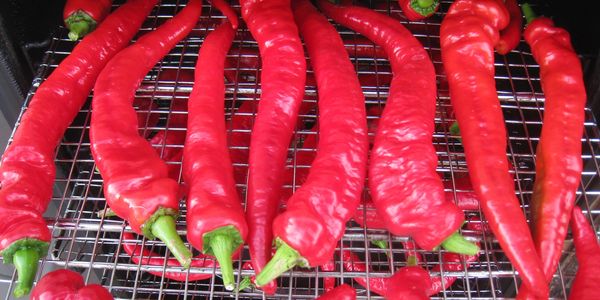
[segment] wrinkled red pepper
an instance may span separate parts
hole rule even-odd
[[[30,299],[33,300],[62,300],[66,299],[81,300],[113,300],[112,295],[103,286],[96,284],[85,285],[83,278],[79,273],[65,269],[53,271],[43,276],[32,291]]]
[[[257,273],[261,272],[266,263],[270,259],[273,239],[272,222],[276,215],[279,207],[281,188],[284,177],[287,150],[296,124],[298,113],[303,98],[306,72],[306,63],[303,49],[293,17],[289,0],[274,1],[262,0],[240,0],[242,16],[258,45],[263,63],[261,77],[261,98],[251,137],[246,215],[249,228],[248,245],[254,269]],[[277,282],[273,281],[263,288],[266,294],[274,294]]]
[[[68,34],[70,40],[75,41],[83,37],[93,31],[98,25],[101,22],[107,17],[110,12],[112,0],[67,0],[63,12],[63,19],[66,26],[70,31]]]
[[[73,120],[86,100],[98,75],[108,61],[119,51],[129,43],[154,5],[157,1],[130,0],[106,19],[98,29],[81,41],[38,88],[21,120],[10,145],[4,153],[0,165],[0,249],[4,263],[11,263],[15,261],[19,279],[14,295],[18,297],[28,293],[36,273],[38,259],[45,256],[51,236],[46,223],[42,216],[51,200],[55,172],[54,157],[56,148],[69,125]],[[36,249],[38,251],[20,251]]]
[[[362,7],[348,6],[336,6],[324,0],[319,1],[323,11],[337,22],[360,33],[382,47],[390,57],[393,74],[389,97],[379,123],[370,159],[369,172],[369,185],[374,204],[390,232],[396,235],[411,236],[422,249],[431,250],[440,245],[450,251],[474,255],[479,249],[464,239],[457,231],[464,220],[463,212],[454,204],[445,200],[442,181],[436,171],[437,165],[437,157],[432,141],[434,124],[436,97],[435,72],[431,61],[425,50],[415,37],[395,19]]]
[[[577,273],[573,282],[569,296],[569,300],[590,300],[598,298],[598,291],[600,287],[600,248],[595,230],[590,224],[587,217],[584,216],[581,209],[576,205],[572,211],[571,226],[577,259],[579,264]]]
[[[93,108],[90,130],[90,137],[92,153],[104,181],[104,194],[108,204],[116,215],[129,222],[133,231],[149,238],[159,237],[184,267],[188,267],[191,259],[191,253],[176,232],[175,221],[179,207],[179,187],[178,182],[168,177],[168,168],[148,142],[138,134],[136,114],[132,106],[133,96],[142,79],[159,60],[163,57],[183,38],[191,31],[200,16],[201,0],[191,0],[182,11],[155,30],[139,38],[136,43],[123,50],[110,61],[99,76],[94,89]]]
[[[439,0],[398,0],[401,8],[406,18],[411,21],[416,21],[424,19],[429,17],[434,14],[437,10],[439,6]]]
[[[519,43],[521,38],[522,20],[521,10],[516,0],[505,0],[505,5],[508,11],[510,18],[509,24],[505,28],[500,31],[500,38],[495,46],[496,50],[499,54],[505,55],[511,51],[516,48]]]
[[[442,58],[449,83],[451,99],[460,128],[470,176],[475,191],[479,197],[482,210],[502,248],[519,273],[525,285],[533,289],[541,297],[547,297],[548,291],[540,261],[519,202],[515,195],[514,184],[509,173],[509,166],[506,154],[506,130],[503,116],[496,90],[494,75],[494,54],[493,47],[499,39],[499,31],[508,24],[508,13],[500,0],[457,0],[451,6],[441,25],[441,46]]]
[[[319,266],[330,260],[345,230],[345,225],[359,204],[366,174],[368,143],[364,97],[354,69],[339,35],[333,26],[317,10],[308,0],[294,0],[292,4],[295,19],[305,42],[318,85],[319,101],[319,142],[316,156],[305,184],[300,187],[287,202],[287,209],[273,221],[273,233],[276,238],[277,250],[273,258],[256,277],[256,285],[262,286],[296,265],[309,266]]]
[[[549,18],[540,17],[530,22],[531,16],[528,16],[528,24],[525,31],[525,39],[530,46],[535,60],[539,63],[541,84],[545,97],[543,125],[536,155],[536,179],[534,185],[532,199],[532,230],[536,249],[541,261],[547,284],[550,283],[559,263],[568,228],[569,220],[576,198],[576,192],[579,186],[583,167],[581,139],[584,131],[586,94],[580,61],[571,44],[568,32],[555,26]],[[526,288],[519,293],[519,299],[531,298],[532,290]]]
[[[347,284],[343,284],[329,291],[317,298],[319,300],[351,300],[356,299],[356,290],[349,285]]]

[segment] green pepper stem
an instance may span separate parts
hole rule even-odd
[[[454,136],[457,136],[459,140],[461,139],[460,134],[460,130],[458,122],[454,121],[456,122],[453,122],[449,129],[450,134]]]
[[[14,264],[18,274],[18,281],[14,290],[13,295],[18,298],[27,295],[30,291],[33,284],[34,279],[36,275],[38,267],[38,261],[40,257],[38,250],[30,248],[25,248],[15,252],[13,258],[13,264]]]
[[[528,3],[523,3],[521,7],[523,13],[527,21],[527,24],[530,24],[537,16],[536,14]]]
[[[434,0],[417,0],[417,4],[422,8],[427,8],[431,7],[434,3]]]
[[[89,33],[91,27],[87,20],[76,20],[78,21],[71,22],[69,25],[70,33],[69,31],[68,36],[71,41],[75,41]]]
[[[190,267],[192,254],[182,241],[176,230],[174,217],[169,215],[164,215],[157,218],[151,225],[151,233],[165,243],[168,248],[179,262],[186,269]]]
[[[371,243],[378,247],[378,248],[386,250],[387,249],[389,249],[389,245],[386,240],[372,240]]]
[[[284,242],[281,242],[275,254],[260,273],[256,276],[255,283],[258,287],[262,286],[277,278],[285,272],[291,269],[302,262],[302,258],[298,251],[297,251],[288,245]]]
[[[479,251],[479,247],[476,245],[468,241],[458,232],[454,232],[454,233],[444,240],[441,245],[443,248],[451,252],[467,255],[476,255]]]
[[[409,256],[408,257],[407,262],[407,266],[416,266],[418,265],[418,261],[416,256],[415,255],[411,255]]]
[[[233,250],[233,239],[229,236],[220,234],[213,236],[210,240],[210,244],[204,247],[210,247],[220,266],[224,285],[227,290],[232,291],[235,286],[235,280],[233,270],[232,256]]]
[[[252,285],[251,278],[249,277],[244,277],[240,282],[237,289],[238,292],[245,290],[245,289],[250,287]]]

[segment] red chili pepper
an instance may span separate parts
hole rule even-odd
[[[237,30],[239,23],[238,15],[237,14],[225,0],[210,0],[213,6],[223,13],[222,14],[228,19],[229,25],[234,31]]]
[[[329,291],[317,298],[319,300],[351,300],[356,299],[356,290],[349,285],[347,284],[343,284]]]
[[[577,206],[575,206],[572,213],[571,222],[571,226],[577,259],[579,264],[577,273],[574,281],[571,287],[571,291],[569,297],[570,300],[588,300],[597,299],[600,280],[600,246],[598,243],[596,232],[589,222],[587,217],[584,216],[581,209]]]
[[[263,64],[261,78],[261,98],[252,133],[250,149],[247,201],[247,220],[249,228],[248,244],[253,266],[257,273],[261,272],[264,266],[271,256],[272,240],[272,222],[277,213],[280,199],[281,187],[284,177],[287,149],[291,139],[304,93],[306,63],[303,49],[293,17],[289,1],[243,0],[241,4],[242,15],[250,31],[258,43]],[[274,281],[262,289],[266,294],[274,294],[277,283]]]
[[[390,61],[394,75],[390,89],[390,95],[379,124],[370,158],[369,173],[369,185],[374,204],[385,223],[388,230],[396,235],[411,236],[422,249],[430,250],[440,245],[453,252],[475,254],[479,249],[464,239],[457,231],[464,220],[463,212],[452,203],[445,200],[442,181],[436,171],[437,163],[436,152],[432,143],[436,100],[435,71],[427,53],[418,40],[396,20],[368,9],[354,6],[336,6],[324,0],[319,1],[323,11],[337,22],[360,33],[382,47],[390,55]]]
[[[89,300],[113,300],[112,296],[103,286],[96,284],[85,285],[83,278],[79,273],[65,269],[61,269],[50,272],[43,276],[32,291],[30,299],[33,300],[61,300],[66,299]]]
[[[67,0],[63,12],[63,19],[67,28],[70,30],[68,36],[70,40],[75,41],[83,37],[91,32],[107,17],[110,12],[112,0]]]
[[[388,279],[388,287],[386,293],[386,299],[393,300],[429,300],[430,291],[429,290],[432,284],[431,278],[428,272],[423,268],[416,266],[408,266],[400,269],[394,275]]]
[[[176,231],[175,222],[179,206],[179,187],[178,182],[168,177],[168,168],[145,139],[138,135],[136,115],[132,106],[133,96],[144,75],[183,38],[191,31],[200,16],[201,8],[201,0],[191,0],[182,11],[155,30],[143,36],[134,44],[123,50],[110,61],[99,76],[94,89],[93,110],[90,131],[90,137],[92,153],[104,180],[104,194],[108,204],[116,215],[129,222],[133,231],[149,238],[159,237],[185,268],[190,265],[191,253],[181,240]]]
[[[151,112],[157,107],[154,102],[150,99],[146,98],[141,98],[136,97],[133,102],[133,105],[136,109],[138,124],[138,133],[146,137],[150,136],[151,130],[145,130],[149,127],[154,127],[158,123],[159,119],[158,114]]]
[[[406,18],[411,21],[416,21],[424,19],[429,17],[434,14],[437,10],[439,6],[439,0],[399,0],[400,6]]]
[[[568,32],[555,26],[549,18],[531,16],[532,10],[524,3],[524,10],[529,21],[525,31],[525,39],[530,46],[535,60],[539,63],[541,84],[545,95],[544,117],[541,135],[536,155],[536,179],[534,185],[532,199],[532,229],[536,250],[542,262],[542,268],[546,276],[546,284],[550,283],[559,263],[565,238],[567,234],[569,219],[576,200],[576,192],[579,186],[583,166],[581,156],[581,139],[584,130],[586,94],[580,61],[571,44]],[[532,298],[533,289],[525,288],[518,295],[520,299]]]
[[[107,18],[96,31],[89,35],[75,47],[70,55],[66,57],[45,81],[38,88],[21,120],[10,145],[3,155],[0,166],[0,249],[4,263],[16,263],[19,280],[15,289],[15,296],[19,297],[28,293],[36,273],[38,259],[45,256],[51,236],[46,223],[42,216],[46,209],[51,198],[55,173],[54,157],[56,148],[69,125],[73,120],[86,100],[98,75],[110,58],[128,44],[154,5],[156,1],[133,0],[126,3]],[[38,249],[33,253],[28,249]]]
[[[495,46],[496,50],[499,54],[505,55],[511,51],[516,48],[520,41],[521,37],[522,21],[522,17],[520,8],[516,0],[505,0],[504,3],[507,9],[510,16],[510,20],[508,25],[500,31],[500,38]]]
[[[350,57],[357,58],[377,58],[386,59],[387,56],[384,49],[374,44],[370,40],[359,37],[351,38],[344,40],[344,44],[347,51]]]
[[[335,288],[336,278],[332,277],[324,277],[323,280],[323,284],[325,292],[329,292]],[[332,259],[326,263],[320,266],[320,267],[322,271],[331,272],[335,271],[335,263]]]
[[[278,246],[274,257],[256,277],[256,285],[262,286],[296,265],[320,266],[330,260],[345,230],[345,225],[352,215],[359,203],[365,179],[368,149],[368,143],[364,97],[359,83],[342,41],[334,27],[317,10],[308,0],[297,0],[292,3],[295,18],[306,45],[318,83],[319,101],[319,125],[320,133],[317,154],[305,184],[300,187],[287,202],[287,210],[275,218],[273,225],[273,232]]]
[[[503,115],[497,96],[494,75],[494,58],[493,47],[499,39],[499,31],[508,24],[508,13],[500,0],[457,0],[451,6],[441,25],[441,43],[442,57],[449,84],[451,99],[461,131],[462,139],[472,184],[481,202],[481,208],[502,248],[519,273],[525,285],[534,289],[539,296],[547,298],[548,290],[545,281],[540,259],[537,255],[523,212],[515,195],[514,184],[509,173],[509,165],[506,156],[506,133]]]

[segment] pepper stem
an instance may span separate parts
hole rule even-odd
[[[434,0],[417,0],[417,4],[422,8],[427,8],[431,7],[434,3]]]
[[[168,248],[179,262],[186,269],[190,268],[192,254],[182,241],[176,230],[174,217],[169,215],[164,215],[157,218],[151,225],[151,233],[165,243]]]
[[[256,276],[255,283],[258,287],[265,285],[271,281],[275,279],[281,275],[285,272],[291,269],[297,265],[302,264],[303,260],[299,252],[294,249],[285,243],[286,242],[280,241],[279,245],[275,254],[260,273]]]
[[[90,32],[90,25],[87,20],[77,20],[77,21],[70,23],[69,26],[70,31],[68,34],[68,36],[71,41],[75,41],[84,36],[88,33]]]
[[[527,24],[530,24],[537,16],[536,14],[528,3],[523,3],[521,7],[523,13],[527,21]]]
[[[235,283],[232,264],[232,260],[231,256],[233,251],[232,246],[233,242],[231,238],[227,236],[223,235],[215,235],[211,240],[210,244],[206,246],[211,248],[213,254],[216,258],[219,264],[223,278],[223,282],[226,290],[232,291],[234,289]]]
[[[444,240],[441,245],[444,249],[454,253],[462,254],[467,255],[476,255],[479,251],[479,247],[475,244],[468,241],[458,232],[454,232],[454,233]]]
[[[418,264],[418,260],[416,256],[415,255],[411,255],[409,256],[408,257],[407,262],[407,266],[417,266]]]
[[[372,240],[371,243],[375,245],[377,247],[385,250],[389,249],[389,245],[386,240]]]
[[[33,284],[34,279],[37,272],[38,265],[38,261],[40,257],[38,250],[30,248],[25,248],[15,252],[13,256],[13,264],[14,264],[18,274],[18,281],[14,290],[13,295],[18,298],[27,295],[30,291]]]
[[[460,141],[461,138],[460,135],[460,131],[458,122],[455,121],[450,127],[449,130],[450,134],[457,137]]]
[[[237,289],[238,292],[245,290],[245,289],[250,287],[252,284],[251,278],[249,277],[244,277],[240,282]]]

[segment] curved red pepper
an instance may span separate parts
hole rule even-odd
[[[587,217],[585,217],[579,207],[575,206],[572,212],[571,223],[571,227],[573,234],[573,240],[575,245],[575,249],[578,262],[578,268],[577,273],[573,282],[569,296],[569,300],[590,300],[598,298],[598,291],[600,287],[600,247],[595,229],[590,224]]]
[[[542,89],[545,95],[544,116],[540,140],[536,155],[536,179],[534,185],[532,199],[532,212],[533,234],[536,250],[542,262],[542,268],[546,276],[546,284],[550,283],[560,260],[572,210],[575,204],[577,190],[579,186],[583,167],[581,156],[581,139],[584,130],[586,94],[580,61],[571,44],[568,32],[555,26],[549,18],[540,17],[532,21],[525,30],[525,39],[530,46],[535,60],[539,63]],[[525,289],[518,294],[520,299],[530,298],[531,290]]]
[[[343,284],[329,291],[317,298],[319,300],[351,300],[356,299],[356,290],[349,285],[347,284]]]
[[[459,125],[472,184],[481,202],[481,208],[502,248],[519,273],[525,285],[534,289],[540,297],[547,297],[548,292],[540,260],[536,252],[523,212],[515,195],[514,184],[509,173],[509,166],[506,154],[506,131],[503,117],[495,86],[493,47],[499,39],[499,31],[508,24],[508,13],[500,0],[457,0],[451,6],[441,25],[441,43],[442,57],[449,84],[451,99]]]
[[[431,278],[428,272],[422,268],[417,266],[409,266],[399,269],[388,281],[388,287],[386,293],[386,299],[391,300],[428,300],[430,294],[429,290],[432,284]]]
[[[103,286],[96,284],[85,285],[82,276],[78,273],[70,270],[62,269],[60,270],[53,271],[43,276],[32,291],[30,299],[33,300],[61,300],[65,299],[80,300],[113,300],[112,296]]]
[[[70,30],[68,37],[73,41],[83,37],[93,31],[98,25],[101,22],[107,17],[110,12],[112,0],[67,0],[63,12],[63,19],[67,28]]]
[[[225,0],[210,0],[213,6],[223,13],[223,14],[227,19],[229,23],[229,25],[234,31],[238,29],[239,23],[238,15]]]
[[[178,236],[175,227],[174,217],[178,214],[179,202],[179,184],[168,176],[168,168],[148,142],[138,134],[136,115],[132,105],[133,96],[144,75],[183,38],[191,31],[200,16],[201,0],[191,0],[182,11],[155,30],[143,36],[134,44],[123,50],[109,62],[100,75],[94,88],[93,109],[90,131],[90,137],[92,153],[104,180],[104,194],[108,204],[115,214],[129,222],[132,230],[151,238],[156,236],[163,241],[185,268],[190,263],[191,253]]]
[[[508,11],[510,18],[510,22],[505,28],[500,31],[500,38],[495,46],[496,50],[499,54],[505,55],[511,51],[516,48],[519,43],[521,38],[522,20],[521,10],[516,0],[505,0],[505,5]]]
[[[319,101],[319,142],[316,156],[305,184],[300,187],[287,202],[287,209],[273,221],[273,233],[276,238],[278,248],[273,258],[256,278],[256,284],[260,286],[272,280],[297,264],[313,266],[321,265],[330,260],[345,230],[345,225],[359,204],[366,174],[368,143],[364,97],[354,69],[338,33],[322,14],[307,0],[297,0],[292,3],[295,18],[306,45],[318,83]]]
[[[225,22],[207,36],[200,50],[195,70],[196,79],[189,101],[188,130],[184,150],[183,174],[189,189],[187,200],[187,236],[190,243],[204,253],[214,255],[220,263],[225,289],[233,290],[235,282],[232,265],[231,255],[243,245],[248,231],[244,213],[236,189],[232,164],[228,153],[226,127],[224,116],[224,99],[225,87],[223,79],[223,73],[226,54],[232,43],[235,32],[229,22]]]
[[[54,158],[56,146],[86,100],[98,75],[105,65],[114,55],[128,44],[154,5],[157,1],[132,0],[123,5],[107,18],[97,30],[81,41],[38,88],[21,120],[10,145],[4,153],[0,165],[0,250],[5,263],[12,263],[14,254],[18,256],[19,250],[27,248],[37,248],[38,252],[36,257],[29,257],[33,262],[45,255],[51,237],[46,222],[42,216],[46,209],[51,198],[55,172]],[[21,295],[28,293],[36,273],[36,269],[29,269],[37,263],[32,263],[27,266],[18,266],[19,280],[15,293]]]
[[[424,19],[434,14],[437,10],[439,6],[439,0],[398,0],[401,8],[406,18],[411,21],[416,21]]]
[[[469,243],[456,232],[464,220],[463,212],[452,203],[445,200],[442,181],[436,171],[437,165],[437,155],[432,143],[434,124],[436,96],[435,71],[427,53],[417,39],[396,20],[365,8],[350,6],[335,6],[327,1],[320,0],[321,8],[337,22],[358,32],[380,45],[389,54],[394,76],[390,88],[390,93],[382,116],[379,121],[378,128],[370,158],[369,173],[369,185],[374,204],[390,232],[396,235],[411,236],[422,249],[430,250],[441,244],[450,251],[473,254],[479,250]]]
[[[293,17],[289,0],[274,1],[262,0],[241,0],[241,11],[248,28],[258,43],[263,64],[261,78],[261,98],[253,129],[250,148],[247,202],[247,221],[249,228],[248,244],[253,266],[257,273],[261,271],[271,256],[272,242],[272,221],[276,215],[280,200],[281,185],[283,181],[288,148],[297,119],[298,112],[303,98],[306,69],[306,63],[303,49]],[[273,280],[267,287],[263,287],[263,291],[269,295],[275,292],[276,284]]]

